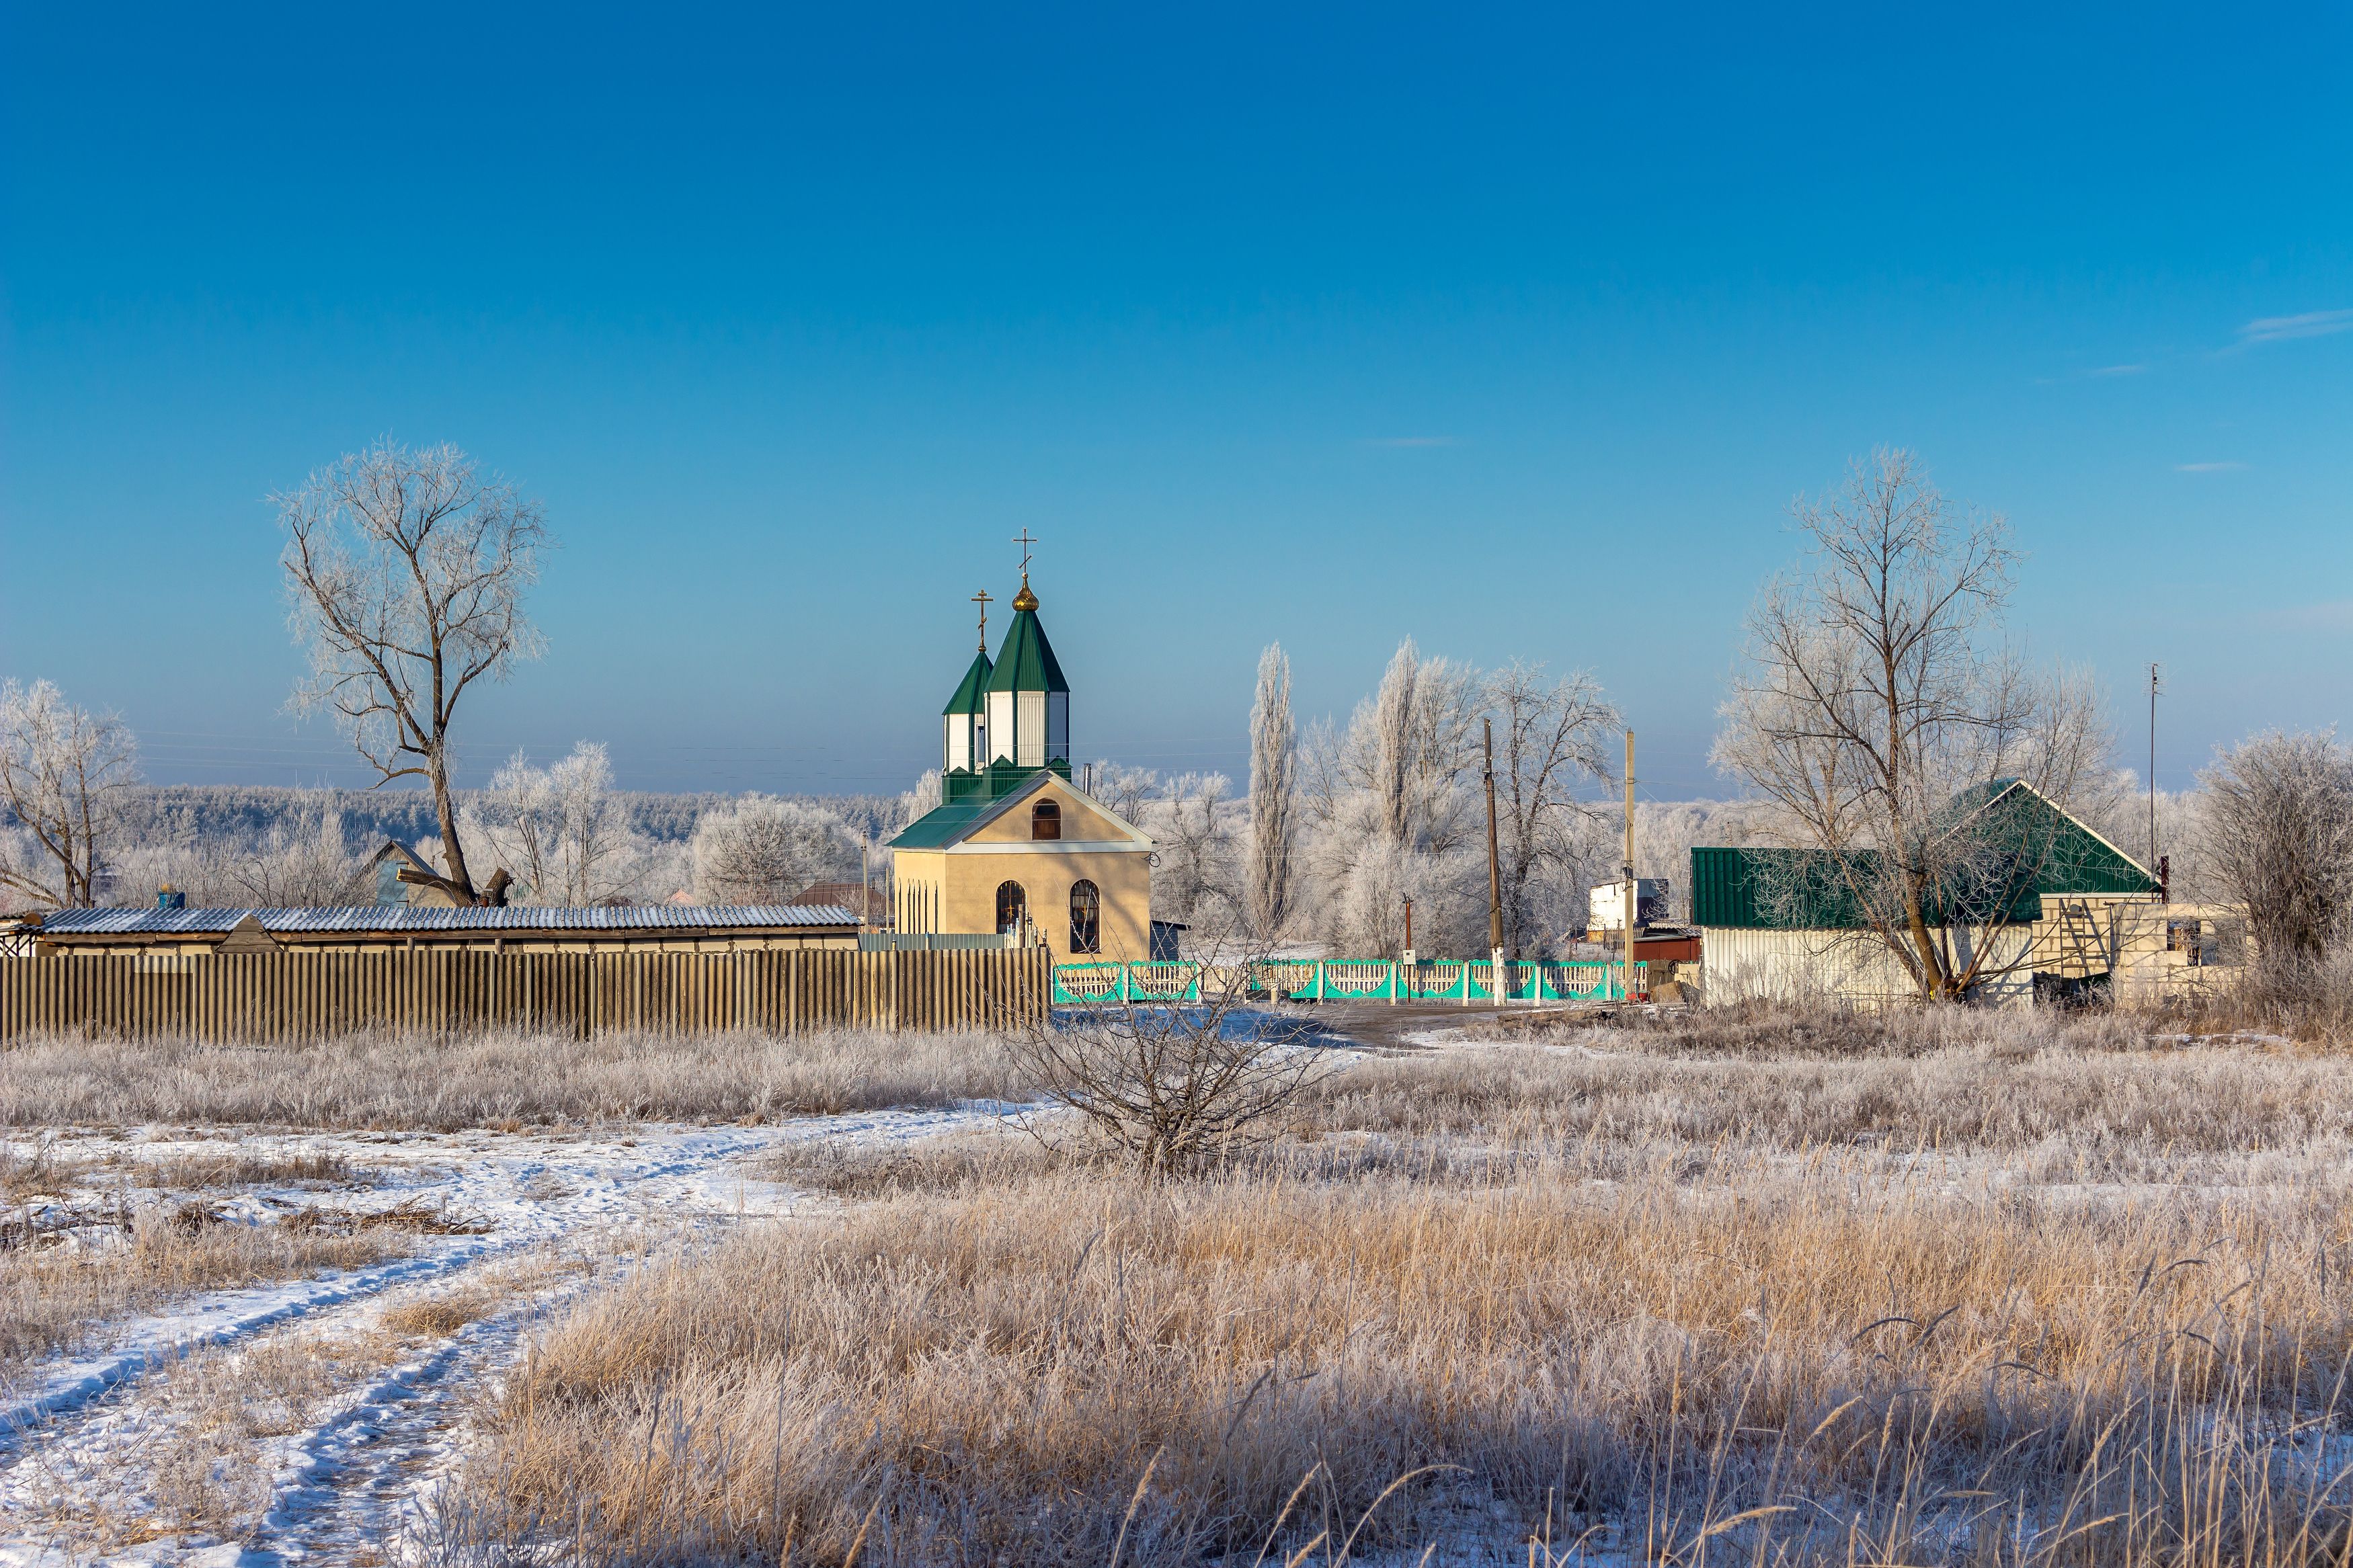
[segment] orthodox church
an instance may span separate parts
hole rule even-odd
[[[942,804],[908,826],[892,843],[895,927],[900,933],[1000,933],[1048,946],[1059,961],[1091,958],[1142,960],[1151,957],[1150,837],[1074,784],[1070,759],[1070,687],[1043,629],[1025,563],[1012,620],[994,663],[986,647],[987,595],[975,595],[982,606],[980,647],[943,712]]]

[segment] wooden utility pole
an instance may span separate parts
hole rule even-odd
[[[2153,871],[2157,868],[2158,855],[2155,798],[2155,781],[2157,701],[2160,689],[2160,666],[2153,661],[2149,667],[2149,699],[2147,803],[2148,868]]]
[[[1493,772],[1492,720],[1482,721],[1484,728],[1484,779],[1487,823],[1487,843],[1490,876],[1490,948],[1500,952],[1504,944],[1501,902],[1496,799]]]
[[[1622,869],[1624,885],[1622,918],[1624,931],[1622,989],[1628,1001],[1633,996],[1636,930],[1638,922],[1639,891],[1635,870],[1635,736],[1630,727],[1625,733],[1624,798],[1624,857]]]
[[[1490,942],[1493,999],[1500,1007],[1510,993],[1500,896],[1500,879],[1496,807],[1493,760],[1492,718],[1482,721],[1484,735],[1484,779],[1487,817],[1487,841],[1490,878]]]

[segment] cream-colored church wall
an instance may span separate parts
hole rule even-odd
[[[894,852],[893,878],[906,930],[978,934],[994,931],[997,887],[1008,879],[1021,885],[1030,919],[1059,963],[1071,959],[1069,894],[1081,879],[1095,882],[1100,897],[1100,954],[1074,956],[1142,960],[1150,957],[1150,856],[1142,850],[1085,850],[1023,841],[1016,847]]]
[[[1073,842],[1109,842],[1128,840],[1128,831],[1119,826],[1108,815],[1072,789],[1057,782],[1042,784],[1036,792],[969,836],[967,842],[995,844],[1039,842],[1032,839],[1032,811],[1039,799],[1056,800],[1061,813],[1060,840]]]
[[[945,874],[945,856],[936,851],[893,850],[892,867],[894,929],[904,933],[971,929],[944,925],[940,920],[941,894]]]

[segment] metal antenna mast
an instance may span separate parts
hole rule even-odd
[[[2155,801],[2155,781],[2157,700],[2161,689],[2159,663],[2152,662],[2149,666],[2149,697],[2147,800],[2148,869],[2154,873],[2158,864],[2157,833]]]
[[[1634,731],[1630,728],[1625,731],[1623,909],[1623,970],[1621,990],[1624,999],[1630,1003],[1634,998],[1634,971],[1639,905],[1639,887],[1635,869],[1636,787]]]

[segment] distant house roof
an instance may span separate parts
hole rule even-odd
[[[889,900],[880,889],[865,884],[844,881],[826,881],[811,885],[787,900],[789,906],[830,906],[854,910],[862,903],[866,906],[868,922],[872,924],[889,913]]]
[[[394,905],[307,909],[75,909],[49,911],[39,926],[42,935],[158,935],[226,933],[249,916],[271,932],[395,934],[461,931],[613,931],[855,927],[860,919],[852,910],[838,905],[690,906],[662,905],[624,907],[484,907],[444,908]]]
[[[344,886],[341,895],[347,904],[356,907],[364,903],[377,905],[406,903],[414,897],[406,886],[385,876],[386,862],[427,875],[438,875],[438,871],[406,845],[388,837]],[[446,902],[448,895],[436,889],[430,890]]]
[[[2005,777],[1957,793],[1940,815],[1940,827],[1949,835],[1978,823],[1996,851],[1988,867],[1965,886],[1942,889],[1930,924],[2027,922],[2040,919],[2044,897],[2155,895],[2159,885],[2137,861],[2024,782]],[[1694,847],[1691,853],[1692,922],[1704,928],[1854,930],[1872,924],[1832,856],[1817,848]],[[1860,879],[1867,883],[1874,878],[1876,855],[1865,850],[1852,858]]]

